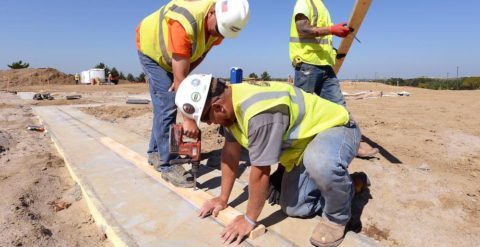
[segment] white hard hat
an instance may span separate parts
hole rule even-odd
[[[182,81],[179,87],[176,92],[175,103],[179,110],[187,117],[196,121],[197,125],[199,125],[203,110],[204,109],[210,86],[212,78],[212,74],[194,74],[190,75]]]
[[[248,21],[250,13],[249,8],[249,4],[247,0],[217,0],[215,8],[217,23],[219,31],[222,36],[226,38],[234,38],[238,36],[240,31],[245,27]]]

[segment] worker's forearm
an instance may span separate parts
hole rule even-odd
[[[249,218],[256,222],[263,208],[265,203],[265,199],[268,192],[270,170],[270,166],[265,167],[251,166],[251,171],[249,181],[249,198],[247,206],[247,211],[246,213]]]
[[[301,14],[296,17],[296,21],[295,21],[299,37],[303,38],[307,38],[322,37],[327,35],[331,35],[331,31],[330,27],[318,27],[310,25],[310,22],[308,18]]]
[[[172,65],[172,70],[174,78],[173,79],[173,90],[176,91],[181,82],[186,78],[190,71],[190,63],[189,58],[186,58],[173,54]]]
[[[240,152],[241,146],[237,143],[232,143],[226,142],[221,154],[221,173],[222,171],[221,188],[220,199],[226,202],[228,202],[236,177],[237,170],[238,170]]]

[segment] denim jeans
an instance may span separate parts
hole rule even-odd
[[[165,70],[156,62],[147,56],[139,52],[139,59],[147,78],[153,107],[153,122],[149,147],[147,153],[151,153],[158,152],[160,156],[160,171],[165,172],[169,170],[170,166],[168,162],[174,158],[169,152],[169,131],[170,125],[176,123],[177,108],[175,104],[175,92],[170,92],[168,91],[173,81],[173,74]]]
[[[351,201],[353,197],[354,190],[348,170],[348,166],[355,156],[358,148],[361,136],[360,130],[353,121],[347,125],[332,128],[318,134],[308,145],[304,153],[303,161],[291,171],[283,174],[280,203],[282,209],[285,214],[295,217],[311,217],[321,213],[330,220],[339,224],[346,224],[351,216]]]
[[[321,97],[328,100],[341,105],[346,106],[346,103],[343,95],[341,91],[339,81],[336,76],[331,66],[319,66],[303,63],[295,69],[295,74],[294,85],[300,88],[309,93],[315,93]]]

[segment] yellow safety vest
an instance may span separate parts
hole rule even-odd
[[[336,52],[332,44],[332,35],[328,35],[323,37],[309,38],[300,38],[297,29],[295,21],[295,13],[292,18],[290,40],[289,44],[290,60],[295,63],[301,62],[316,65],[328,65],[332,67],[335,65],[336,57]],[[310,25],[320,27],[328,27],[332,26],[330,15],[322,0],[305,0],[309,7],[310,13],[308,17],[310,22]]]
[[[190,63],[194,62],[203,56],[213,45],[218,38],[211,36],[207,42],[205,40],[205,20],[210,9],[215,4],[215,0],[192,1],[184,0],[173,0],[143,20],[138,27],[137,34],[137,43],[140,52],[141,52],[155,61],[163,68],[168,71],[172,72],[172,54],[167,48],[169,39],[168,24],[168,20],[176,20],[183,26],[187,34],[188,39],[192,44]]]
[[[249,144],[248,137],[248,125],[250,119],[260,113],[279,105],[284,105],[288,107],[290,116],[290,124],[283,137],[282,150],[280,161],[287,171],[291,171],[295,165],[299,164],[303,156],[304,151],[309,142],[319,133],[332,127],[345,125],[349,120],[349,115],[347,111],[344,107],[321,98],[316,95],[307,93],[300,89],[285,83],[273,82],[257,82],[236,84],[231,85],[232,89],[232,95],[233,107],[236,118],[236,123],[228,128],[238,143],[248,149]]]

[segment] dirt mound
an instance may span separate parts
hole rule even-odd
[[[21,86],[39,85],[60,84],[73,84],[75,83],[73,75],[68,75],[53,68],[49,68],[31,69],[28,68],[26,69],[4,70],[0,71],[0,88],[14,87]]]

